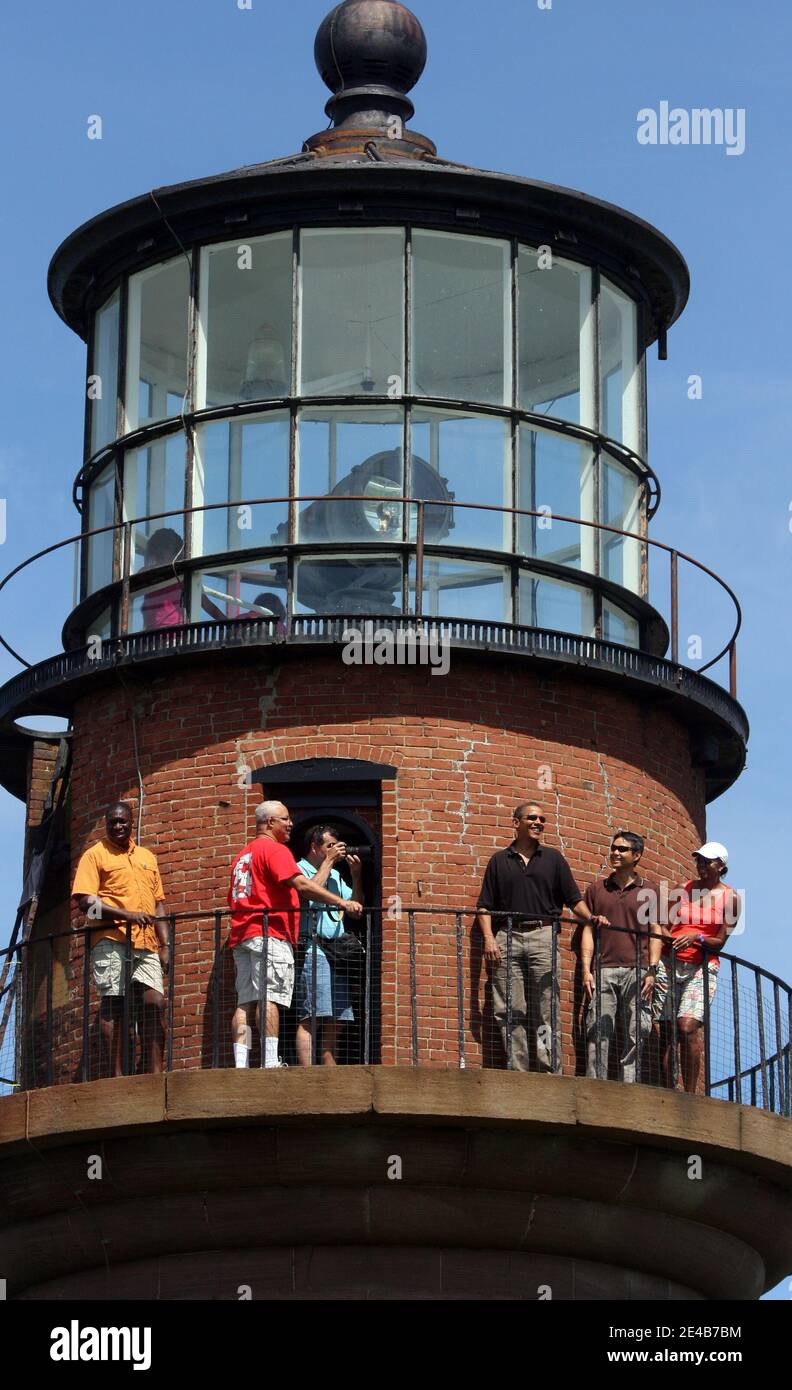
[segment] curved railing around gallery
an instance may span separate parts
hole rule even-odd
[[[342,951],[319,932],[317,910],[304,908],[290,1006],[273,989],[269,953],[282,952],[266,912],[238,964],[229,943],[227,910],[170,915],[166,920],[170,951],[159,1011],[145,1002],[154,976],[135,977],[141,958],[119,941],[120,978],[112,1004],[99,997],[89,940],[98,934],[96,924],[24,941],[0,953],[0,1081],[6,1089],[28,1089],[150,1070],[216,1069],[235,1066],[234,1039],[245,1038],[248,1065],[273,1065],[260,1037],[261,1023],[274,1001],[278,1058],[288,1064],[392,1065],[454,1069],[487,1068],[527,1069],[676,1087],[792,1117],[792,988],[775,975],[730,952],[703,953],[698,1026],[683,1018],[685,980],[664,956],[657,983],[646,999],[646,933],[634,934],[635,962],[620,979],[621,1007],[615,1014],[607,998],[613,991],[595,932],[591,1001],[587,1003],[574,936],[578,921],[563,915],[545,922],[544,942],[552,984],[549,1002],[532,1004],[547,1016],[538,1028],[523,987],[526,939],[538,925],[496,912],[501,965],[486,964],[475,909],[395,905],[366,909],[358,920],[347,918]],[[237,1012],[238,987],[244,992],[244,1019]]]

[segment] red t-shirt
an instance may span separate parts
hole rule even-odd
[[[709,904],[703,904],[698,895],[705,891],[694,889],[694,880],[689,880],[684,886],[684,896],[679,902],[675,912],[676,924],[669,927],[673,938],[693,931],[708,936],[714,935],[716,930],[723,925],[727,906],[733,898],[734,890],[723,881],[721,885],[725,891]],[[698,965],[703,963],[704,951],[697,945],[678,950],[675,954],[677,959]],[[707,953],[710,968],[718,968],[719,963],[717,955]]]
[[[184,621],[183,598],[182,584],[175,582],[145,595],[142,605],[142,617],[145,630],[153,630],[182,625]]]
[[[266,836],[259,836],[239,853],[233,863],[228,899],[232,920],[230,943],[232,948],[249,938],[263,935],[263,910],[270,909],[269,936],[296,944],[299,936],[299,894],[287,881],[301,872],[290,849]],[[284,909],[294,909],[290,914]]]

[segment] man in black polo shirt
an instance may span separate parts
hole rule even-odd
[[[485,872],[478,903],[478,922],[483,935],[485,958],[491,968],[495,1019],[501,1028],[509,1069],[531,1070],[531,1054],[535,1051],[536,1071],[552,1071],[552,921],[568,908],[585,923],[593,919],[562,853],[541,843],[546,818],[537,803],[525,802],[514,811],[515,839],[511,846],[491,857]],[[492,912],[510,913],[510,918],[497,918],[493,933]],[[561,1072],[560,1046],[556,1045],[556,1071]],[[509,996],[508,959],[511,954],[510,1000]],[[509,920],[511,924],[511,949],[509,953]],[[507,1025],[511,1011],[511,1038]],[[558,980],[554,990],[558,1000]]]
[[[600,922],[600,1000],[597,1008],[596,976],[591,972],[595,945],[593,931],[587,924],[583,930],[580,949],[583,984],[588,1000],[586,1020],[588,1077],[607,1079],[610,1042],[615,1039],[617,1017],[622,1016],[622,1047],[619,1062],[619,1080],[629,1082],[636,1081],[637,1057],[637,1032],[636,1028],[638,952],[641,965],[640,1002],[641,1037],[649,1038],[652,1028],[652,999],[662,942],[658,921],[659,885],[641,877],[637,869],[645,846],[642,836],[628,831],[617,831],[612,840],[610,854],[611,874],[586,888],[585,902]],[[600,1040],[600,1058],[597,1066],[597,1036]]]

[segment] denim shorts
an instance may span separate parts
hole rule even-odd
[[[309,1019],[315,1014],[317,1018],[334,1018],[338,1021],[347,1022],[354,1020],[350,1003],[348,979],[344,971],[335,971],[320,948],[309,947],[306,951],[304,961],[298,977],[297,998],[297,1016],[299,1020]],[[314,954],[316,962],[316,1008],[312,1008],[313,990]]]

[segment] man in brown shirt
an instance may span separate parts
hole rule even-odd
[[[596,971],[592,972],[595,944],[592,926],[584,924],[581,940],[581,959],[583,983],[588,1002],[586,1018],[587,1046],[587,1076],[606,1080],[611,1039],[615,1041],[617,1021],[621,1016],[622,1044],[619,1060],[619,1080],[630,1082],[636,1081],[638,1056],[636,1018],[640,991],[640,1030],[642,1039],[650,1037],[652,1026],[651,1005],[662,942],[658,923],[659,885],[641,877],[637,869],[644,849],[644,839],[634,832],[617,831],[613,837],[609,856],[612,872],[606,877],[588,886],[583,899],[594,917],[600,919],[600,988],[598,1001]],[[641,980],[638,986],[639,959]]]

